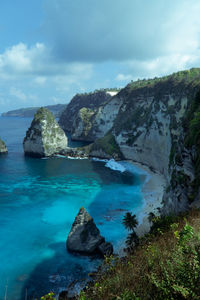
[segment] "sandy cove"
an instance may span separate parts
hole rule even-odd
[[[143,171],[143,175],[140,176],[146,176],[144,183],[141,190],[144,198],[144,205],[138,217],[139,223],[138,227],[137,227],[136,231],[139,236],[141,236],[148,232],[150,229],[150,223],[148,219],[149,213],[151,212],[155,214],[155,215],[159,215],[159,211],[158,209],[162,207],[162,200],[164,192],[166,185],[166,181],[164,177],[164,176],[159,173],[151,171],[147,166],[142,165],[142,164],[130,161],[130,163],[142,171]]]

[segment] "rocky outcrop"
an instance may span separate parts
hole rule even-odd
[[[94,119],[97,120],[97,125],[102,122],[99,118],[103,105],[109,102],[113,95],[114,95],[119,91],[113,92],[109,92],[105,90],[99,90],[101,91],[96,91],[92,93],[78,94],[73,98],[64,111],[59,119],[59,123],[64,130],[72,134],[72,139],[77,140],[81,140],[94,141],[98,137],[104,136],[103,135],[97,136],[95,130],[93,130],[94,126]]]
[[[92,254],[101,254],[102,256],[107,255],[111,255],[113,252],[113,248],[111,244],[112,243],[109,243],[105,242],[105,238],[100,235],[100,231],[99,230],[96,226],[92,218],[85,209],[85,208],[82,207],[77,215],[73,224],[70,232],[67,239],[67,247],[68,251],[91,255]]]
[[[83,122],[79,119],[76,125],[77,127],[76,136],[81,135],[81,130],[87,127],[88,131],[85,132],[85,136],[92,136],[95,141],[87,150],[88,156],[97,156],[103,158],[123,158],[144,164],[156,171],[164,175],[167,184],[164,199],[164,207],[176,212],[186,209],[189,205],[188,199],[195,198],[191,190],[194,185],[195,178],[195,174],[200,168],[194,167],[194,162],[198,156],[196,150],[187,147],[185,143],[187,132],[191,126],[196,126],[198,118],[191,124],[186,122],[190,113],[191,106],[197,109],[200,101],[193,105],[193,100],[198,90],[200,90],[200,69],[195,69],[179,72],[168,76],[146,80],[140,80],[130,83],[116,95],[111,98],[108,102],[101,105],[95,113],[88,111],[88,120],[89,126],[82,126]],[[193,132],[199,132],[197,127]],[[195,185],[197,189],[197,183]]]
[[[112,127],[114,121],[119,111],[120,107],[119,99],[117,97],[113,96],[111,99],[100,106],[94,109],[90,109],[82,108],[75,119],[72,128],[72,138],[76,140],[95,141],[96,139],[104,137],[105,133],[107,133]]]
[[[7,148],[4,142],[0,139],[0,154],[4,154],[8,152]]]
[[[67,138],[64,132],[60,127],[52,114],[48,109],[44,108],[40,108],[35,115],[30,127],[26,133],[26,137],[25,137],[23,142],[24,152],[27,155],[41,157],[47,156],[51,156],[55,154],[58,154],[67,147]]]

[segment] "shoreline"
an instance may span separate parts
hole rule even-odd
[[[153,171],[152,171],[146,166],[141,164],[141,163],[131,161],[127,161],[136,167],[144,172],[143,174],[146,176],[146,180],[144,182],[142,186],[141,191],[143,195],[144,203],[141,212],[138,217],[139,219],[139,224],[135,230],[138,235],[141,236],[149,232],[151,224],[149,220],[148,221],[149,213],[153,212],[156,216],[160,216],[159,209],[163,207],[162,201],[164,193],[165,188],[167,183],[163,175],[157,172]]]
[[[150,229],[150,223],[148,219],[149,213],[152,212],[156,215],[159,215],[159,212],[157,208],[162,208],[162,200],[166,183],[164,176],[159,173],[151,171],[148,167],[143,165],[140,163],[129,160],[125,160],[126,162],[135,167],[135,172],[139,174],[143,182],[141,187],[141,191],[143,196],[143,206],[141,207],[141,211],[138,215],[139,224],[135,230],[138,235],[141,236],[147,233]],[[59,291],[58,296],[62,291],[67,293],[71,297],[78,295],[81,290],[85,287],[90,280],[86,279],[85,282],[76,282],[72,283],[65,289]],[[126,237],[121,241],[117,248],[115,253],[121,257],[128,255],[124,250],[125,243]],[[110,161],[106,159],[106,160],[95,158],[94,160],[104,161],[105,162]],[[96,280],[93,278],[91,278],[91,281]],[[98,271],[95,268],[94,273]],[[120,169],[116,169],[114,170],[120,171]],[[120,164],[120,161],[115,162]]]

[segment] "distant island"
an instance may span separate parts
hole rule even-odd
[[[6,117],[33,117],[36,112],[39,108],[40,107],[29,107],[27,108],[23,108],[2,113],[1,116]],[[62,113],[65,109],[67,105],[65,104],[55,104],[57,105],[54,105],[44,106],[53,113],[54,117],[59,118]]]

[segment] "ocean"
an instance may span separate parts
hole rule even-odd
[[[22,143],[26,132],[31,122],[31,118],[0,117],[0,136],[6,143],[9,153],[0,157],[0,295],[0,299],[15,300],[33,299],[38,298],[50,291],[58,292],[73,283],[77,290],[85,281],[89,272],[93,271],[100,265],[101,259],[71,254],[66,251],[66,240],[75,217],[81,206],[85,207],[92,216],[102,235],[113,244],[116,253],[123,245],[124,240],[128,233],[122,225],[123,216],[129,210],[139,216],[144,203],[141,191],[141,187],[145,179],[135,167],[126,162],[103,161],[83,159],[69,159],[60,157],[43,159],[24,157]],[[78,143],[69,142],[73,146],[77,147]]]

